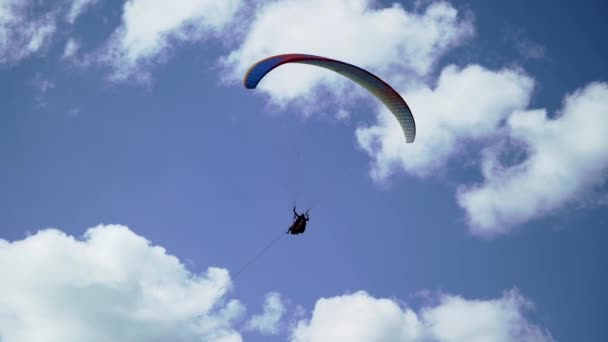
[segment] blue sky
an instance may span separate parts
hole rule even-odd
[[[608,48],[605,43],[605,4],[599,1],[528,2],[319,0],[311,1],[125,1],[72,0],[60,3],[0,0],[0,273],[0,341],[102,341],[371,341],[606,341],[608,335],[602,327],[608,281],[605,264],[608,151]],[[312,66],[285,65],[266,77],[254,92],[241,86],[248,66],[269,55],[294,52],[316,54],[360,65],[393,85],[412,107],[418,128],[416,142],[406,145],[396,120],[372,96],[342,77]],[[234,274],[266,244],[289,227],[294,200],[300,209],[313,207],[305,235],[285,236],[235,279]]]

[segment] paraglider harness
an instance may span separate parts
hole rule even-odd
[[[293,222],[286,233],[287,234],[299,234],[304,233],[304,232],[306,228],[306,224],[309,220],[309,213],[310,209],[309,209],[303,214],[298,214],[296,211],[295,205],[294,204],[293,211]]]
[[[292,235],[305,233],[306,224],[309,220],[309,208],[304,214],[297,214],[295,204],[293,210],[293,222],[286,234],[292,234]],[[234,279],[242,272],[252,263],[261,256],[271,247],[285,235],[285,234],[281,233],[270,242],[261,250],[250,260],[244,265],[234,274],[233,279]],[[220,293],[231,281],[229,278],[218,290]]]

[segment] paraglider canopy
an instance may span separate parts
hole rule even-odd
[[[336,72],[352,80],[365,88],[383,103],[393,114],[397,119],[404,133],[407,142],[411,143],[415,140],[416,130],[415,122],[411,111],[409,107],[402,97],[389,85],[383,80],[371,73],[361,68],[351,64],[336,60],[324,57],[304,54],[284,54],[280,55],[272,56],[255,63],[249,70],[244,77],[244,86],[249,89],[255,89],[263,77],[271,71],[281,65],[288,63],[296,63],[307,64],[325,68]]]

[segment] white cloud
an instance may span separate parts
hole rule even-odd
[[[448,158],[472,141],[487,138],[496,134],[497,127],[515,110],[524,108],[528,104],[533,86],[533,80],[521,71],[507,69],[496,71],[489,70],[477,65],[471,65],[461,69],[454,66],[448,66],[441,72],[435,89],[424,87],[408,92],[405,96],[414,114],[417,128],[416,141],[412,144],[405,144],[402,131],[393,115],[385,109],[381,111],[376,126],[357,128],[357,142],[372,158],[371,176],[378,181],[384,180],[397,170],[403,170],[421,176],[426,175],[444,165]]]
[[[65,59],[69,59],[75,56],[75,55],[80,47],[80,44],[75,39],[71,38],[67,41],[67,42],[65,46],[64,51],[62,58]]]
[[[321,298],[316,303],[310,319],[299,321],[292,333],[292,341],[302,342],[331,341],[337,342],[344,341],[354,342],[361,341],[414,341],[423,337],[423,326],[416,313],[408,309],[403,310],[397,303],[389,299],[376,299],[361,291],[352,294],[328,298]]]
[[[70,23],[73,24],[80,15],[90,7],[98,2],[100,0],[73,0],[73,1],[69,10],[66,16],[66,20]]]
[[[101,62],[109,64],[114,68],[111,77],[115,80],[125,80],[148,81],[150,76],[148,68],[153,64],[161,62],[166,58],[171,46],[175,42],[194,42],[216,33],[229,23],[242,4],[242,0],[226,0],[222,1],[208,0],[184,0],[164,1],[142,0],[128,0],[123,7],[122,25],[115,30],[106,46],[98,57]]]
[[[398,4],[380,9],[372,0],[345,0],[327,1],[321,0],[301,1],[284,0],[268,2],[258,7],[241,45],[221,60],[227,70],[228,78],[240,81],[249,67],[259,60],[273,54],[292,53],[315,54],[346,61],[368,69],[395,84],[409,84],[417,77],[428,73],[441,55],[473,34],[472,22],[458,13],[456,9],[446,2],[433,2],[421,13],[407,12]],[[299,98],[309,95],[319,86],[327,86],[337,100],[348,95],[346,90],[358,89],[338,75],[315,67],[304,65],[286,65],[274,70],[257,88],[270,95],[274,104],[285,105]],[[307,105],[316,101],[310,96]]]
[[[292,332],[291,341],[298,342],[333,341],[337,342],[344,341],[352,342],[363,341],[442,342],[480,342],[485,341],[508,342],[547,342],[553,340],[550,334],[528,320],[524,315],[524,311],[531,308],[531,304],[516,291],[507,291],[501,298],[486,300],[468,300],[459,296],[449,295],[440,296],[438,305],[425,307],[416,312],[409,308],[403,308],[394,300],[383,298],[377,299],[362,291],[351,294],[329,298],[322,298],[317,301],[310,319],[300,321]]]
[[[253,330],[258,331],[263,334],[277,334],[279,331],[279,324],[286,310],[283,302],[279,293],[273,292],[267,294],[263,308],[263,313],[261,314],[252,316],[245,326],[245,330]]]
[[[41,231],[22,240],[11,242],[0,240],[0,331],[3,340],[16,342],[25,341],[195,341],[240,341],[242,336],[230,326],[244,313],[244,307],[236,300],[225,302],[222,298],[224,292],[217,289],[230,278],[226,270],[211,267],[202,275],[191,274],[177,259],[158,246],[154,246],[122,225],[98,226],[87,230],[83,239],[77,239],[54,229]]]
[[[480,235],[492,235],[508,232],[517,224],[536,218],[566,205],[605,180],[605,175],[608,170],[608,91],[608,83],[592,83],[566,97],[563,108],[557,117],[550,119],[544,109],[517,112],[508,119],[508,128],[511,139],[524,144],[528,155],[527,159],[515,166],[505,166],[500,163],[500,154],[505,151],[499,146],[490,148],[486,151],[484,159],[484,181],[481,185],[463,188],[459,191],[458,200],[461,206],[466,209],[473,232]]]
[[[32,15],[31,7],[34,6],[33,1],[13,0],[0,0],[0,64],[13,63],[30,56],[34,53],[44,51],[50,42],[52,36],[56,30],[56,12],[51,11],[39,16]]]

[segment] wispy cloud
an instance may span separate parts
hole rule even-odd
[[[53,41],[58,31],[58,27],[64,20],[69,25],[73,25],[77,18],[94,4],[100,2],[96,0],[71,0],[63,2],[53,3],[47,1],[25,0],[0,0],[0,64],[9,64],[16,63],[24,59],[37,54],[44,54]],[[67,43],[63,58],[71,57],[76,50],[77,45],[70,39]]]
[[[275,292],[267,294],[263,307],[263,312],[260,314],[252,316],[246,324],[245,330],[250,330],[257,331],[263,334],[275,335],[279,332],[280,323],[286,310],[280,294]]]
[[[547,51],[546,47],[539,43],[533,41],[525,35],[525,31],[521,29],[515,30],[506,30],[505,35],[506,41],[514,45],[515,49],[519,55],[526,59],[530,59],[535,60],[543,59],[547,56]]]
[[[44,52],[56,30],[56,19],[57,11],[48,11],[41,14],[34,14],[32,9],[35,5],[34,1],[22,0],[0,0],[0,64],[7,64],[17,62],[38,52]]]
[[[55,88],[55,83],[48,79],[43,77],[40,73],[36,73],[33,79],[28,80],[26,83],[35,90],[34,96],[34,100],[35,104],[39,107],[47,107],[47,93],[51,90]]]
[[[81,109],[79,107],[76,107],[69,109],[66,114],[67,117],[71,119],[77,118],[80,114],[81,113]]]
[[[74,58],[80,47],[80,45],[76,39],[70,38],[67,42],[64,49],[64,52],[62,56],[63,59],[69,59]]]
[[[56,87],[55,86],[55,85],[52,81],[45,78],[39,73],[36,73],[33,79],[32,79],[27,83],[40,93],[45,94],[50,90]]]
[[[95,4],[99,2],[99,0],[73,0],[70,7],[69,11],[67,13],[66,17],[66,21],[73,24],[80,15]]]

